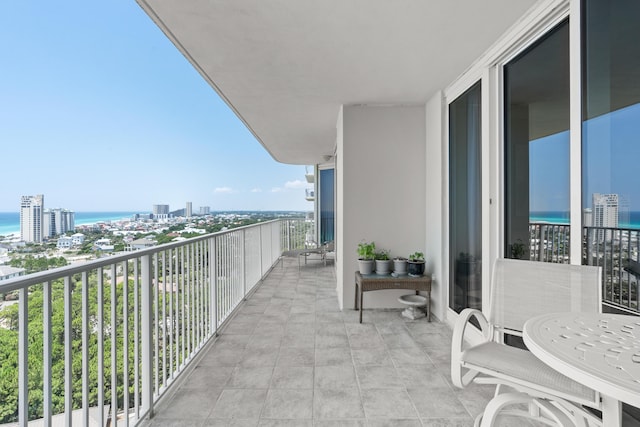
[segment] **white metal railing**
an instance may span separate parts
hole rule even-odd
[[[613,227],[601,227],[590,226],[583,227],[582,244],[582,263],[586,265],[594,265],[603,267],[602,302],[610,308],[634,314],[640,313],[640,230],[627,228]],[[558,263],[569,263],[570,231],[570,224],[554,224],[533,222],[529,224],[529,259],[539,261]]]
[[[530,236],[529,247],[529,259],[537,261],[560,263],[570,263],[569,251],[570,245],[570,224],[554,224],[534,222],[529,224],[529,232]]]
[[[302,248],[310,224],[302,219],[288,219],[267,222],[128,253],[3,281],[0,287],[1,294],[18,294],[17,325],[3,321],[0,328],[5,340],[16,338],[18,351],[14,361],[0,360],[2,364],[13,363],[18,367],[15,396],[3,399],[0,405],[11,405],[18,415],[0,422],[16,421],[25,426],[29,420],[43,418],[44,426],[51,426],[53,415],[64,413],[65,425],[77,424],[88,425],[90,414],[101,425],[134,425],[153,412],[154,405],[219,328],[278,260],[284,250]]]

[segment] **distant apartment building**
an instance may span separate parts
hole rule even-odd
[[[78,246],[83,244],[85,240],[85,235],[81,233],[76,233],[71,236],[72,240],[72,244],[75,246]]]
[[[608,227],[617,228],[619,223],[619,198],[618,194],[606,194],[594,193],[592,196],[592,204],[593,226],[598,227]]]
[[[57,209],[48,209],[43,211],[43,237],[51,237],[63,234],[69,231],[75,231],[75,214],[72,210],[56,208]]]
[[[0,281],[5,280],[6,280],[24,275],[26,270],[23,268],[18,268],[4,265],[0,265]]]
[[[109,252],[114,250],[114,245],[112,244],[110,239],[106,238],[102,238],[97,240],[94,242],[94,249],[100,251]]]
[[[188,219],[189,218],[192,216],[192,202],[186,202],[185,215]]]
[[[593,193],[592,198],[592,226],[600,228],[618,228],[619,222],[619,198],[618,194],[607,194]],[[608,233],[604,230],[600,229],[593,236],[594,242],[606,242]]]
[[[72,247],[73,245],[73,240],[71,237],[67,236],[62,236],[58,238],[56,246],[59,249],[68,249]]]
[[[170,211],[169,209],[169,205],[163,204],[159,204],[157,205],[153,205],[153,209],[152,211],[154,220],[155,219],[168,219]]]
[[[209,215],[210,213],[210,207],[208,206],[201,206],[199,209],[199,214],[202,215]]]
[[[153,240],[146,238],[142,238],[140,239],[134,240],[129,243],[125,249],[127,251],[134,251],[144,249],[155,246],[158,244],[155,240]]]
[[[153,215],[152,213],[148,213],[146,214],[135,214],[132,219],[135,221],[138,220],[145,220],[143,221],[151,220],[153,219]]]
[[[41,243],[43,239],[44,205],[44,195],[40,194],[41,195],[29,196],[21,196],[20,215],[20,229],[21,241]]]

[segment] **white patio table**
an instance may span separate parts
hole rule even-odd
[[[581,313],[566,313],[542,314],[529,320],[524,325],[523,334],[524,342],[532,353],[542,361],[563,374],[599,392],[602,398],[603,426],[621,426],[621,401],[640,408],[640,317],[626,315]]]

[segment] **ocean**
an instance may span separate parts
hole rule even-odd
[[[75,225],[91,224],[103,221],[112,221],[131,218],[134,214],[146,212],[121,211],[116,212],[75,212]],[[530,222],[545,222],[555,224],[569,224],[569,213],[561,211],[548,211],[544,212],[530,212]],[[6,235],[20,232],[19,212],[0,212],[0,235]],[[630,211],[628,221],[623,220],[619,223],[620,228],[640,229],[640,211]]]
[[[74,220],[76,225],[92,224],[102,221],[112,221],[130,218],[137,213],[143,213],[141,212],[134,212],[121,211],[117,212],[75,212]],[[20,232],[20,216],[19,212],[0,212],[0,235],[6,235]]]
[[[565,211],[545,211],[543,212],[530,212],[530,222],[545,222],[553,224],[570,224],[569,216],[569,212]],[[628,219],[623,217],[620,217],[619,228],[640,229],[640,211],[629,211]]]

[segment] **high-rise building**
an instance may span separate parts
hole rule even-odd
[[[75,226],[74,217],[75,215],[73,211],[66,209],[57,208],[44,210],[43,215],[43,236],[50,237],[63,234],[69,231],[75,231]]]
[[[188,218],[190,218],[192,215],[192,202],[186,202],[185,216]]]
[[[610,227],[617,228],[619,223],[619,198],[618,194],[607,194],[593,193],[592,198],[592,204],[593,226],[598,227]]]
[[[209,215],[210,213],[210,207],[208,206],[201,206],[199,209],[199,214],[202,215]]]
[[[593,236],[594,242],[605,242],[607,239],[607,234],[603,228],[607,227],[614,228],[618,228],[619,220],[619,199],[618,194],[607,194],[593,193],[592,198],[592,222],[594,227],[600,228]]]
[[[44,195],[36,195],[34,196],[21,196],[20,217],[20,229],[21,239],[26,242],[42,242],[43,236],[43,223],[44,201]]]
[[[169,205],[163,204],[159,204],[157,205],[153,205],[153,218],[156,219],[168,219],[170,211],[169,210]]]

